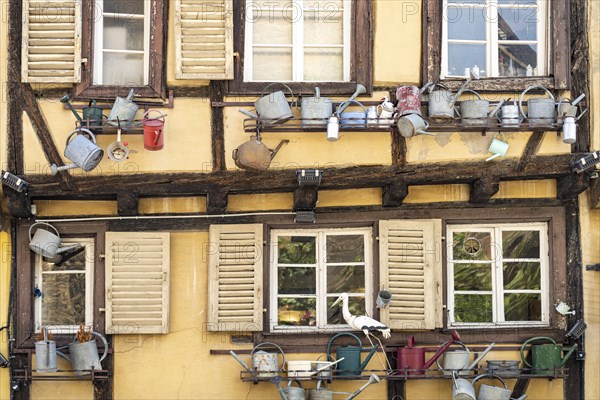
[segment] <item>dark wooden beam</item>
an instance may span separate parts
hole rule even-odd
[[[306,211],[310,211],[315,210],[318,200],[318,193],[319,185],[305,185],[298,188],[294,191],[293,206],[293,210],[296,211],[301,210]]]
[[[21,79],[21,53],[22,31],[22,2],[18,1],[8,2],[9,11],[8,22],[8,81],[6,90],[7,100],[7,143],[6,147],[7,159],[7,164],[6,169],[15,174],[22,175],[25,169],[24,163],[23,142],[22,104],[19,99]]]
[[[499,188],[499,180],[489,177],[485,177],[475,181],[471,184],[470,193],[470,197],[469,202],[474,203],[486,203],[498,192]]]
[[[493,176],[500,180],[525,180],[557,178],[571,173],[569,163],[581,156],[573,153],[554,156],[537,156],[532,159],[526,171],[516,171],[516,161],[509,159],[492,163],[482,161],[468,162],[410,164],[403,167],[387,166],[358,166],[325,170],[328,178],[320,184],[320,190],[327,190],[380,187],[390,185],[398,178],[404,179],[407,185],[422,185],[471,183],[483,176]],[[116,196],[117,192],[136,191],[143,196],[204,195],[212,188],[226,189],[231,193],[265,193],[294,192],[298,186],[294,170],[270,170],[262,173],[255,173],[235,171],[226,171],[211,173],[132,174],[120,176],[118,180],[108,175],[78,177],[74,178],[78,188],[77,196]],[[29,195],[35,199],[69,197],[51,177],[36,175],[23,177],[30,183]]]
[[[40,108],[32,88],[29,84],[21,84],[21,99],[28,116],[37,135],[46,158],[50,164],[55,164],[62,167],[63,162],[59,152],[55,144],[47,123]],[[61,189],[71,191],[76,189],[72,176],[66,171],[60,171],[58,175],[60,182]]]
[[[540,131],[534,131],[530,137],[522,154],[518,165],[516,170],[523,171],[529,163],[532,158],[536,153],[544,137],[544,133]]]
[[[222,171],[226,169],[225,148],[225,142],[224,138],[225,134],[224,123],[224,110],[220,107],[211,107],[211,135],[213,171]],[[223,81],[210,81],[210,102],[223,102],[225,85]]]
[[[406,398],[405,391],[406,381],[402,380],[390,380],[386,380],[387,388],[387,400],[403,400]]]
[[[406,183],[403,179],[397,179],[389,185],[383,187],[382,196],[382,203],[383,207],[397,207],[401,206],[409,191],[408,187]]]
[[[133,216],[138,215],[139,199],[139,194],[135,192],[122,192],[117,194],[117,198],[118,216]]]
[[[569,200],[575,198],[589,187],[590,181],[589,175],[585,173],[572,173],[572,174],[561,177],[557,181],[557,197],[562,200]]]
[[[108,379],[95,380],[93,381],[94,395],[94,400],[113,400],[113,391],[114,369],[114,360],[113,353],[109,352],[105,358],[102,363],[103,368],[108,371]],[[106,338],[108,343],[109,348],[112,349],[113,338],[108,334]]]
[[[7,199],[8,207],[8,213],[12,216],[18,218],[29,218],[33,217],[31,210],[31,198],[25,193],[20,193],[13,190],[5,187],[4,189],[4,193]]]
[[[571,60],[571,84],[570,91],[575,98],[584,92],[587,96],[585,103],[590,104],[590,85],[589,44],[589,31],[590,27],[588,23],[588,0],[571,0],[567,2],[570,8],[570,28]],[[577,141],[572,147],[574,152],[590,152],[590,113],[588,112],[577,122],[578,130]]]
[[[592,182],[590,188],[589,197],[590,195],[590,207],[593,208],[600,208],[600,178],[596,178],[592,180]]]
[[[392,165],[397,166],[405,166],[407,162],[407,157],[406,159],[407,151],[407,142],[405,137],[400,134],[398,129],[392,129],[390,137],[391,137],[391,145]]]
[[[226,211],[228,203],[228,193],[226,190],[216,189],[211,189],[207,195],[207,214],[224,214]]]

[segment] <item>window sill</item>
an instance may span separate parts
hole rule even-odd
[[[275,91],[282,90],[286,96],[290,93],[283,84],[289,86],[296,98],[299,94],[308,95],[314,95],[314,91],[315,87],[319,87],[321,96],[352,95],[356,90],[357,82],[238,82],[228,82],[227,95],[238,95],[249,96],[265,94]],[[368,83],[364,83],[367,95],[371,94],[372,88]],[[265,88],[270,84],[274,85],[265,92]]]
[[[483,78],[478,80],[474,80],[469,84],[468,88],[476,91],[485,92],[498,92],[521,91],[525,90],[528,86],[542,86],[551,90],[555,88],[555,81],[553,76],[539,76],[537,77],[517,77],[495,78]],[[464,83],[466,78],[446,78],[439,81],[451,90],[458,90]]]
[[[84,90],[78,93],[75,93],[74,100],[79,101],[102,100],[113,101],[118,96],[126,98],[130,90],[134,88],[135,96],[133,100],[137,103],[141,102],[137,99],[141,98],[146,99],[165,99],[165,95],[156,91],[155,89],[149,86],[142,86],[132,87],[108,85],[104,86],[98,85],[93,85],[88,87]]]

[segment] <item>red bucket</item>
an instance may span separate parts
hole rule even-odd
[[[165,121],[164,116],[160,111],[156,110],[149,110],[143,115],[143,119],[142,121],[144,129],[144,149],[154,151],[161,150],[164,146],[164,134],[163,130]],[[148,118],[148,113],[155,112],[161,115],[156,118]]]

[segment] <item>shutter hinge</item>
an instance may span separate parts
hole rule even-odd
[[[380,239],[380,238],[378,235],[376,238],[376,241],[379,241]]]
[[[100,259],[104,259],[106,258],[106,254],[104,253],[100,253],[99,256]]]
[[[98,311],[101,312],[106,312],[106,308],[99,308]]]
[[[234,59],[236,62],[240,62],[240,53],[238,52],[234,52],[233,55]]]
[[[82,68],[85,70],[87,70],[88,66],[88,58],[82,58],[81,60]]]

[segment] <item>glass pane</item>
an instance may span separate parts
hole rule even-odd
[[[498,8],[498,40],[536,40],[537,36],[538,12],[537,7],[515,8],[508,7],[506,8]]]
[[[454,260],[483,260],[487,261],[492,259],[491,248],[491,234],[488,232],[453,232],[453,247],[452,251]]]
[[[326,240],[327,250],[327,262],[333,263],[342,262],[364,262],[364,235],[328,235]]]
[[[105,52],[103,62],[103,85],[109,85],[132,86],[144,86],[144,63],[142,54],[129,54]]]
[[[539,231],[503,231],[502,234],[503,258],[540,258],[540,235]]]
[[[128,50],[144,51],[144,21],[141,19],[135,19],[104,17],[103,45],[105,49]]]
[[[534,262],[524,262],[520,263],[503,263],[503,274],[504,288],[507,290],[541,290],[541,267],[540,263]]]
[[[499,43],[499,74],[503,76],[527,76],[527,67],[531,65],[531,72],[532,76],[537,75],[537,45],[519,45]]]
[[[42,263],[42,271],[46,272],[49,271],[85,271],[85,248],[82,248],[78,250],[74,250],[74,252],[81,251],[77,254],[64,261],[58,265],[52,263],[45,260]],[[71,252],[67,252],[63,253],[63,257]]]
[[[304,52],[304,81],[343,81],[343,52],[342,48],[306,48]]]
[[[292,52],[291,48],[255,48],[253,58],[253,80],[274,81],[292,81]]]
[[[327,324],[346,324],[342,314],[342,305],[341,301],[335,308],[331,308],[332,305],[338,297],[327,297]],[[352,315],[365,315],[365,299],[362,297],[350,297],[348,303],[349,310]]]
[[[316,238],[308,236],[278,236],[278,264],[316,264]]]
[[[303,3],[304,10],[323,12],[327,12],[325,17],[321,16],[321,18],[334,18],[337,12],[343,12],[343,0],[304,0]]]
[[[85,322],[85,273],[71,273],[67,274],[42,274],[42,324],[47,325],[77,325]]]
[[[255,13],[253,27],[253,44],[292,44],[292,21],[289,19],[284,19],[279,12],[273,12],[273,16],[264,15],[261,13]]]
[[[103,12],[112,13],[118,13],[128,15],[144,15],[144,0],[104,0],[103,8]]]
[[[447,2],[449,3],[447,4],[469,4],[470,6],[477,5],[482,5],[486,4],[486,0],[451,0]]]
[[[345,292],[352,293],[365,293],[365,270],[364,266],[327,266],[327,293],[341,293]]]
[[[299,298],[285,297],[278,299],[278,325],[305,326],[316,326],[316,298]]]
[[[491,264],[462,264],[456,263],[454,266],[454,289],[458,291],[469,291],[492,290],[492,273]]]
[[[505,321],[541,321],[541,294],[518,294],[512,293],[504,295]]]
[[[448,74],[452,76],[464,76],[464,72],[465,68],[472,68],[476,65],[480,68],[480,76],[487,76],[486,65],[486,45],[472,44],[456,44],[448,43]]]
[[[305,44],[343,44],[343,12],[313,12],[309,11],[305,13],[304,26],[304,40]]]
[[[316,269],[313,267],[303,268],[305,267],[280,267],[278,270],[278,294],[316,294]]]
[[[501,5],[535,5],[537,2],[537,0],[498,0],[498,3]]]
[[[456,322],[493,322],[492,295],[481,295],[459,294],[455,294],[455,304],[454,317]]]
[[[483,40],[486,40],[486,30],[485,9],[481,8],[465,7],[448,7],[447,10],[448,34],[449,39]]]

